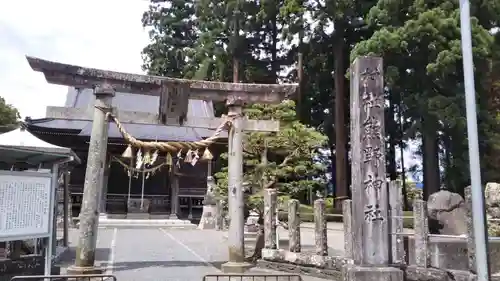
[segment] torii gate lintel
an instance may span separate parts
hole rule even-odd
[[[273,104],[278,103],[287,98],[291,98],[295,93],[299,84],[271,84],[237,83],[211,81],[193,80],[150,75],[136,74],[99,69],[61,63],[42,59],[30,56],[26,56],[28,63],[33,70],[43,73],[48,83],[75,87],[80,88],[93,88],[98,85],[105,83],[109,84],[116,92],[122,92],[143,95],[161,96],[166,87],[185,87],[189,86],[189,90],[185,95],[192,99],[219,101],[226,101],[229,96],[235,96],[239,100],[247,104],[256,103],[264,103]]]

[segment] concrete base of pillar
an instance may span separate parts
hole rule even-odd
[[[255,265],[245,262],[228,262],[223,264],[222,263],[221,270],[225,273],[240,274],[244,273],[254,266]]]
[[[177,214],[170,214],[169,217],[169,219],[176,219],[174,220],[178,219],[178,218]]]
[[[403,281],[404,276],[403,271],[397,268],[391,267],[373,267],[351,266],[346,267],[346,273],[344,277],[346,281]]]
[[[95,267],[87,267],[71,266],[66,269],[66,274],[69,275],[88,275],[103,274],[103,273],[105,270],[105,268]]]

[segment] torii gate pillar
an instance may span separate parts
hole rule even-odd
[[[234,118],[229,132],[228,139],[228,201],[230,221],[228,236],[228,250],[229,258],[228,262],[222,265],[222,271],[226,273],[243,273],[253,266],[249,263],[245,262],[244,237],[244,209],[245,205],[243,187],[242,183],[243,179],[243,132],[244,128],[243,123],[242,102],[229,98],[226,104],[228,108],[228,115]]]
[[[114,88],[105,83],[94,87],[95,101],[94,116],[93,120],[84,185],[84,191],[80,215],[79,236],[78,246],[76,252],[75,264],[67,269],[68,273],[77,275],[86,274],[97,274],[102,272],[102,269],[94,267],[96,244],[97,239],[99,206],[101,202],[102,182],[102,169],[106,164],[107,147],[108,137],[108,121],[106,117],[107,111],[110,111],[112,107],[112,98],[115,94]]]

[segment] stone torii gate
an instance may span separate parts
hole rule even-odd
[[[67,272],[77,274],[86,274],[97,273],[102,270],[94,267],[98,218],[98,211],[102,186],[101,170],[104,166],[107,146],[108,128],[107,112],[111,112],[125,123],[171,125],[215,129],[225,120],[218,118],[186,118],[189,99],[220,101],[226,101],[229,115],[233,116],[232,125],[229,132],[228,143],[229,188],[228,192],[230,213],[229,242],[229,262],[223,265],[223,271],[238,273],[243,272],[251,266],[244,261],[244,200],[242,184],[243,168],[243,131],[260,131],[275,132],[279,130],[279,121],[250,120],[244,117],[242,111],[243,105],[257,103],[276,104],[295,93],[298,86],[294,84],[253,84],[200,81],[125,73],[89,68],[50,61],[28,56],[27,59],[32,69],[43,73],[48,83],[84,88],[94,88],[95,106],[92,113],[86,109],[51,107],[47,109],[52,117],[81,119],[93,121],[85,179],[80,219],[79,237],[75,263]],[[112,99],[116,91],[143,95],[160,96],[159,114],[121,111],[112,107]]]

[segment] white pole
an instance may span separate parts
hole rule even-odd
[[[483,188],[481,182],[478,140],[475,92],[473,63],[470,19],[470,5],[469,0],[460,0],[460,12],[461,32],[463,63],[464,79],[466,110],[467,126],[471,183],[472,208],[475,251],[476,260],[477,278],[478,281],[488,281],[490,276],[487,246],[488,236],[486,231],[487,221],[485,220],[484,195]]]
[[[50,237],[46,238],[48,240],[46,244],[45,257],[45,263],[44,274],[45,276],[49,276],[51,275],[52,261],[52,257],[53,253],[52,252],[52,248],[53,244],[52,237],[48,236]],[[48,277],[44,280],[49,281]]]
[[[57,203],[55,194],[56,195],[58,184],[58,164],[53,164],[52,168],[51,195],[50,200],[52,201],[50,205],[51,207],[49,211],[50,215],[49,220],[49,235],[47,238],[45,253],[45,260],[44,275],[47,276],[51,275],[52,262],[53,250],[53,241],[54,243],[53,235],[57,235],[54,232],[54,225],[55,207]],[[48,281],[50,279],[44,279]]]

